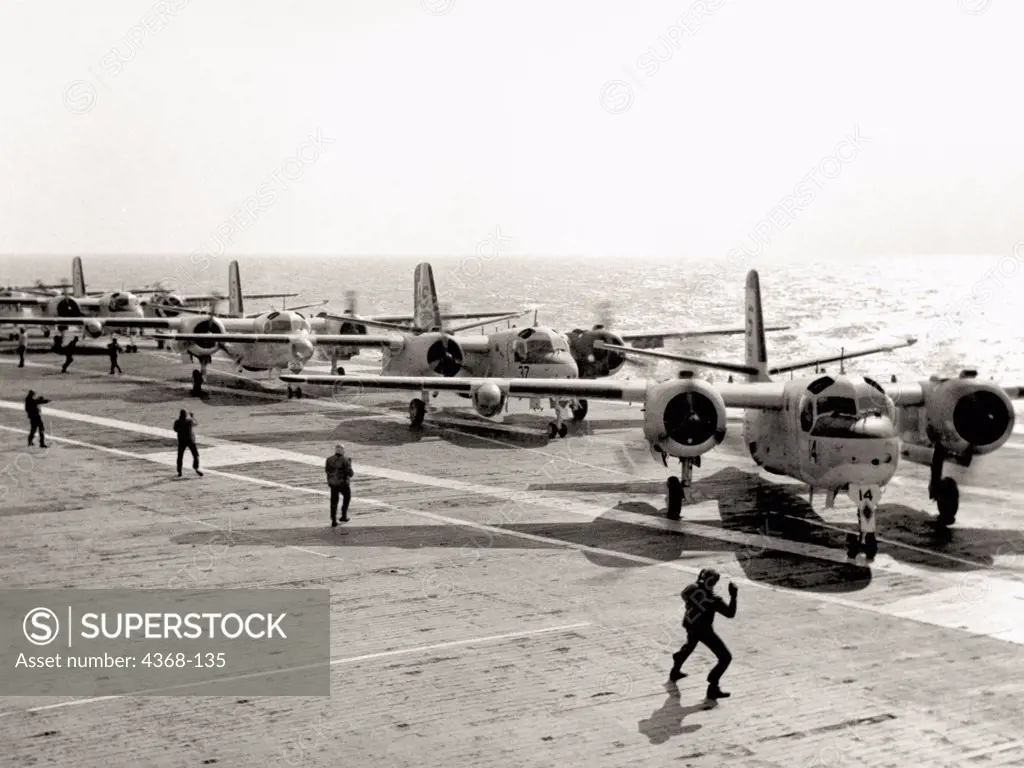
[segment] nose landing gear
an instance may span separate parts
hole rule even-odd
[[[868,562],[873,561],[878,551],[878,545],[875,530],[875,521],[879,504],[881,499],[881,489],[877,487],[859,487],[851,486],[849,490],[850,497],[858,505],[858,534],[848,533],[846,539],[846,552],[849,559],[854,559],[862,552]]]

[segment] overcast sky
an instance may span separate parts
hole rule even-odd
[[[1023,167],[1019,81],[1024,5],[1013,0],[707,0],[716,13],[697,17],[704,3],[495,0],[275,1],[0,0],[0,253],[180,253],[219,248],[213,233],[227,230],[231,253],[368,253],[421,255],[471,253],[498,226],[510,239],[504,252],[720,256],[770,239],[773,253],[836,257],[873,253],[1007,253],[1024,234]]]

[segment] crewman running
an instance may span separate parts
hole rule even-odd
[[[327,482],[330,488],[330,510],[332,527],[336,527],[338,523],[337,516],[337,509],[340,495],[342,498],[342,513],[341,522],[348,522],[348,512],[351,496],[349,480],[354,475],[350,459],[345,456],[344,447],[340,444],[336,444],[334,453],[326,461],[325,467],[327,478]]]
[[[27,336],[25,328],[21,327],[18,332],[17,351],[19,358],[18,368],[24,368],[25,360],[24,362],[27,346]]]
[[[40,413],[39,406],[51,402],[43,397],[36,397],[33,390],[29,390],[25,402],[25,408],[30,424],[30,430],[28,438],[28,445],[32,446],[34,442],[34,438],[37,430],[39,434],[41,448],[46,448],[44,425]]]
[[[65,360],[60,373],[67,373],[68,368],[74,359],[74,352],[76,351],[78,339],[75,335],[67,345],[63,347],[63,353],[65,356]]]
[[[737,585],[729,583],[730,600],[728,604],[714,593],[714,587],[720,579],[718,572],[710,568],[700,570],[696,583],[687,586],[681,593],[685,608],[683,625],[687,633],[687,641],[673,656],[673,664],[669,679],[673,683],[687,675],[680,670],[682,666],[699,643],[703,644],[717,656],[718,662],[708,675],[707,699],[728,698],[731,694],[722,691],[719,686],[720,679],[732,661],[731,653],[713,628],[714,614],[719,613],[728,618],[736,616]]]
[[[123,373],[123,372],[118,363],[118,355],[120,351],[120,347],[117,338],[113,337],[111,342],[107,347],[110,360],[110,375],[113,375],[116,369],[118,373]]]
[[[177,456],[176,467],[178,476],[182,477],[183,458],[186,450],[190,451],[193,458],[193,468],[197,475],[202,477],[204,473],[199,470],[199,454],[195,441],[194,428],[199,425],[192,413],[182,409],[179,413],[179,417],[174,423],[174,430],[177,435]]]

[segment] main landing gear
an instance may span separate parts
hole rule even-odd
[[[931,465],[931,476],[929,486],[929,499],[937,501],[938,513],[938,522],[941,527],[948,527],[955,523],[959,502],[959,490],[957,482],[952,478],[942,476],[944,465],[950,454],[939,444],[935,444]],[[970,466],[970,457],[965,460],[964,466]]]
[[[548,438],[553,440],[556,436],[565,438],[568,433],[568,427],[565,421],[567,416],[572,415],[574,421],[579,421],[575,417],[575,409],[571,409],[566,405],[559,403],[552,399],[550,403],[554,410],[556,419],[548,424]]]
[[[410,401],[409,406],[409,415],[411,427],[416,428],[422,426],[430,398],[430,392],[425,391],[421,393],[421,398],[416,398]]]
[[[579,422],[584,420],[588,412],[588,402],[584,399],[580,399],[577,406],[572,408],[573,422]]]
[[[680,520],[681,510],[683,502],[692,500],[691,491],[693,468],[701,466],[701,456],[689,458],[680,458],[680,477],[671,476],[667,479],[666,504],[667,502],[666,517],[671,520]],[[663,462],[665,458],[663,453]]]
[[[879,549],[875,532],[875,522],[881,498],[881,489],[876,486],[851,486],[848,492],[851,499],[857,504],[858,512],[858,534],[848,533],[846,537],[846,549],[847,557],[851,559],[856,558],[858,554],[863,553],[867,561],[873,561]]]

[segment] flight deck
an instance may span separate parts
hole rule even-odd
[[[191,367],[143,339],[139,353],[121,357],[125,375],[110,376],[103,357],[83,356],[62,376],[58,355],[30,354],[23,370],[11,354],[0,355],[4,542],[0,579],[10,588],[331,588],[331,698],[84,697],[0,699],[0,730],[6,765],[429,766],[1007,766],[1024,764],[1024,486],[1022,425],[1003,449],[979,459],[961,484],[963,497],[957,523],[946,536],[934,526],[925,468],[904,461],[885,494],[878,521],[879,553],[873,564],[846,559],[844,537],[856,527],[856,507],[842,496],[831,510],[795,482],[761,476],[742,445],[739,421],[695,473],[695,499],[675,522],[665,518],[664,471],[640,448],[640,407],[590,402],[588,419],[563,438],[547,438],[547,416],[513,404],[508,429],[472,417],[463,399],[442,394],[422,430],[409,429],[407,395],[308,392],[301,400],[262,390],[210,368],[206,400],[189,397]],[[698,648],[676,690],[665,687],[672,654],[682,642],[680,590],[708,565],[740,586],[737,618],[715,622],[735,658],[721,685],[733,695],[710,708],[703,698],[712,655]],[[323,461],[340,441],[355,465],[351,522],[330,529]],[[176,477],[173,422],[182,407],[195,412],[204,477]],[[23,400],[29,388],[51,400],[43,408],[51,450],[27,449]]]

